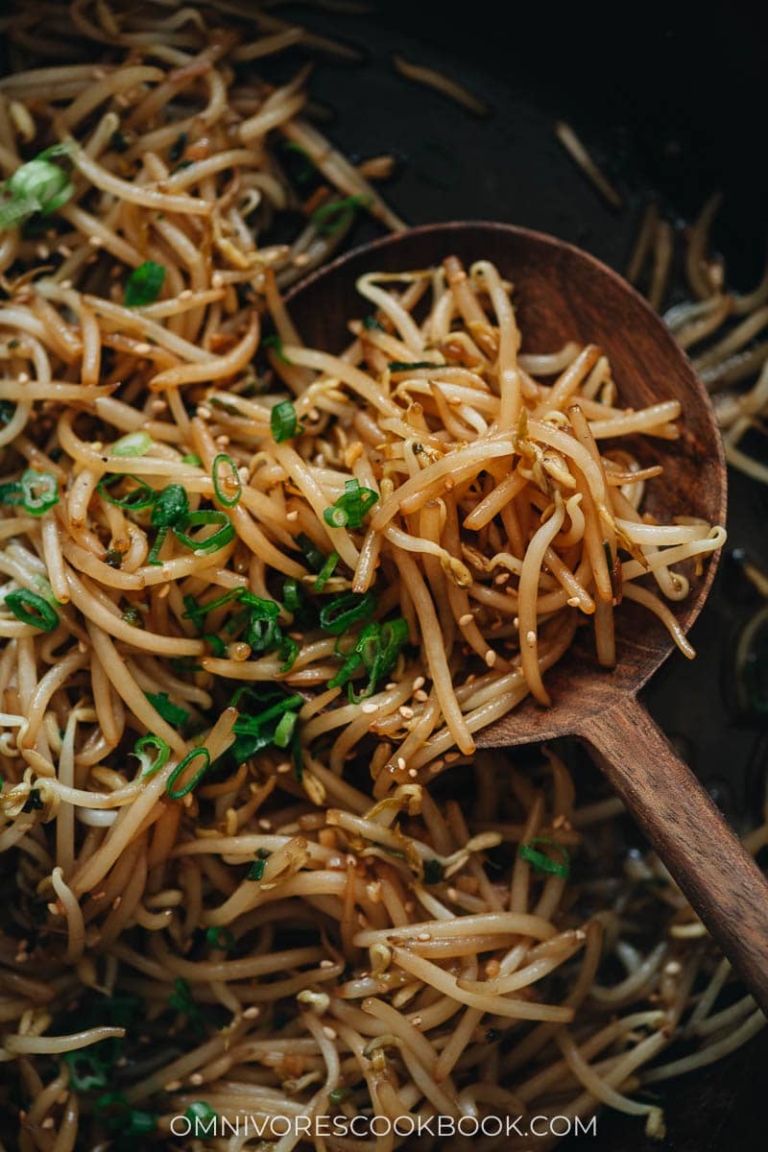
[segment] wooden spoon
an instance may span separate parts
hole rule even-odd
[[[568,340],[597,343],[610,358],[622,406],[638,408],[672,396],[682,401],[681,439],[643,441],[642,464],[664,463],[664,473],[649,485],[643,508],[667,522],[677,514],[701,517],[713,524],[725,523],[726,471],[718,426],[706,392],[663,322],[622,278],[586,253],[548,236],[503,224],[479,222],[429,225],[383,239],[349,253],[308,278],[289,294],[290,314],[308,345],[338,351],[349,338],[347,321],[371,310],[354,288],[359,275],[372,270],[401,271],[437,265],[446,255],[457,255],[466,266],[479,259],[490,259],[513,284],[524,351],[554,351]],[[545,677],[554,706],[546,710],[530,699],[477,736],[481,747],[509,746],[573,735],[583,740],[708,929],[748,984],[764,1011],[768,1011],[768,885],[699,783],[636,698],[638,693],[674,646],[666,629],[636,604],[625,602],[617,613],[617,667],[609,671],[598,666],[588,635],[579,636],[571,650]],[[671,607],[683,630],[690,628],[705,600],[717,568],[714,556],[698,578],[692,576],[690,596]]]

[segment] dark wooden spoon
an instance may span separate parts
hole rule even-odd
[[[610,359],[622,406],[638,408],[665,398],[680,398],[683,408],[682,435],[678,441],[644,440],[642,463],[663,463],[665,472],[648,486],[644,509],[667,521],[676,514],[694,515],[723,525],[726,505],[726,471],[719,432],[706,391],[662,321],[621,277],[584,252],[548,236],[503,224],[479,222],[430,225],[385,238],[349,253],[306,279],[289,296],[290,314],[307,344],[338,351],[348,339],[347,321],[370,310],[354,288],[358,275],[372,270],[397,271],[433,266],[452,253],[466,264],[489,258],[514,285],[524,351],[554,351],[567,340],[598,343]],[[554,705],[545,710],[530,699],[477,736],[482,747],[517,745],[573,734],[583,740],[704,923],[750,987],[764,1011],[768,1011],[768,885],[710,799],[637,698],[637,693],[674,647],[666,628],[635,604],[625,603],[617,613],[617,667],[609,672],[599,667],[586,634],[545,677]],[[698,615],[713,581],[717,560],[712,557],[684,601],[670,606],[685,631]]]

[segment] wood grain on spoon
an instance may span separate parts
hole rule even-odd
[[[681,400],[683,415],[680,438],[672,442],[650,439],[644,442],[643,465],[664,467],[642,507],[662,520],[679,513],[722,524],[725,518],[726,474],[720,437],[708,397],[688,361],[660,319],[618,275],[583,252],[552,237],[502,224],[480,222],[430,225],[384,239],[350,253],[309,278],[289,295],[291,316],[308,344],[339,350],[347,339],[346,321],[367,311],[354,286],[358,276],[371,270],[400,271],[435,265],[452,253],[466,264],[489,258],[514,285],[518,322],[528,344],[522,351],[557,348],[569,340],[599,345],[609,357],[623,407],[639,408],[669,397]],[[575,734],[591,747],[598,763],[701,918],[750,987],[764,1011],[768,1011],[768,884],[700,785],[637,700],[637,693],[673,648],[667,629],[632,604],[624,604],[617,616],[618,663],[611,672],[599,667],[590,644],[580,636],[564,659],[548,672],[545,683],[554,705],[544,709],[530,699],[478,736],[479,746],[515,745]],[[716,560],[711,559],[701,577],[692,578],[690,596],[672,606],[681,628],[687,631],[701,610],[715,574]]]

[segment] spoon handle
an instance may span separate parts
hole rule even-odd
[[[749,988],[764,1012],[768,1013],[768,884],[752,858],[747,854],[713,802],[642,705],[631,696],[601,713],[586,717],[577,735],[593,748],[598,763],[695,910]]]

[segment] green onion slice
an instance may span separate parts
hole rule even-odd
[[[193,749],[184,757],[171,773],[166,783],[166,792],[170,799],[175,800],[181,799],[194,789],[207,772],[210,766],[210,755],[207,749],[203,747]],[[196,760],[202,760],[202,766],[187,780],[177,788],[176,784],[187,772],[190,767]]]
[[[19,589],[8,593],[4,602],[16,618],[24,623],[35,627],[44,632],[51,632],[59,625],[59,616],[51,605],[41,596],[26,589]]]
[[[143,263],[132,272],[127,281],[125,290],[124,303],[126,307],[140,307],[148,305],[156,301],[160,294],[165,279],[166,269],[152,260]]]
[[[162,490],[157,497],[152,511],[151,520],[152,526],[161,529],[167,529],[176,526],[187,517],[189,506],[189,501],[185,490],[181,484],[171,484]]]
[[[212,469],[212,479],[217,500],[226,507],[233,507],[238,504],[242,493],[242,485],[238,470],[232,458],[225,453],[220,453],[214,459]]]
[[[145,455],[153,445],[153,440],[146,432],[138,431],[127,434],[116,441],[111,447],[111,454],[122,457],[140,457]]]
[[[344,494],[336,500],[334,504],[324,510],[323,515],[325,521],[330,527],[355,529],[361,527],[365,516],[379,499],[379,494],[370,489],[360,486],[359,481],[356,478],[346,481]]]
[[[142,779],[151,777],[164,767],[170,757],[171,751],[170,746],[161,738],[151,733],[135,742],[132,754],[139,759]]]
[[[175,534],[180,543],[199,555],[208,555],[224,547],[234,539],[236,534],[235,529],[226,513],[218,510],[196,511],[188,514],[182,529],[179,525],[174,527]],[[196,539],[188,534],[187,529],[207,526],[218,525],[218,530],[203,539]]]
[[[149,485],[139,478],[130,474],[123,474],[117,473],[105,475],[97,485],[96,491],[107,501],[127,511],[139,511],[154,505],[157,499],[157,494]],[[110,488],[119,482],[131,480],[137,486],[131,489],[123,496],[115,496],[110,492]]]
[[[327,582],[332,576],[339,561],[339,554],[333,551],[328,557],[318,575],[314,585],[315,592],[321,592]]]
[[[570,872],[570,857],[566,848],[553,839],[545,837],[536,837],[528,842],[520,845],[518,852],[519,856],[530,864],[536,872],[555,875],[567,880]],[[545,844],[554,847],[562,855],[562,861],[558,861],[535,849],[535,844]]]
[[[236,945],[236,940],[234,934],[229,928],[223,927],[210,927],[206,932],[206,940],[212,947],[226,951],[232,951]]]
[[[195,1101],[185,1110],[184,1117],[192,1122],[198,1121],[215,1123],[218,1119],[218,1114],[210,1105],[203,1101]],[[197,1129],[193,1128],[193,1134],[198,1135]]]
[[[323,607],[320,613],[320,625],[323,630],[334,635],[339,635],[347,630],[354,624],[370,617],[377,608],[377,598],[371,591],[362,594],[353,592],[347,593],[335,599]]]
[[[346,226],[352,219],[357,208],[367,206],[370,202],[370,197],[357,195],[341,199],[334,200],[319,207],[312,213],[310,220],[322,235],[329,235]]]
[[[163,720],[176,727],[182,727],[189,718],[189,712],[169,699],[167,692],[153,693],[145,693],[148,700]]]
[[[270,426],[272,435],[275,441],[279,443],[294,437],[304,430],[299,423],[295,407],[291,401],[287,400],[279,403],[272,408],[270,418]]]

